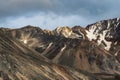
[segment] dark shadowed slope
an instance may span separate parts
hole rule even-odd
[[[83,74],[72,69],[69,70],[67,67],[67,69],[63,67],[58,66],[52,63],[47,59],[42,56],[38,53],[31,49],[27,46],[18,41],[17,40],[5,35],[0,29],[0,80],[84,80],[95,80],[95,78],[93,77],[89,77]]]

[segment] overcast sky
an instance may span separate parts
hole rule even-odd
[[[0,27],[6,27],[15,28],[22,27],[28,25],[38,26],[44,29],[51,29],[51,30],[59,26],[69,26],[71,27],[76,25],[80,25],[84,27],[89,24],[93,23],[100,20],[113,18],[120,17],[120,0],[0,0]]]

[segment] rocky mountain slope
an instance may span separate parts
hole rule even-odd
[[[37,52],[30,48],[26,45],[22,43],[17,40],[10,37],[11,36],[6,36],[3,31],[0,30],[0,80],[97,80],[97,78],[93,76],[93,75],[89,73],[85,73],[81,71],[77,71],[74,69],[68,67],[66,68],[53,63],[49,60],[43,56],[41,55]]]
[[[41,28],[37,27],[29,26],[31,25],[22,28],[16,29],[1,28],[0,30],[2,31],[1,35],[7,35],[7,39],[9,40],[13,39],[16,41],[12,41],[17,45],[22,46],[22,48],[20,47],[16,49],[19,54],[21,50],[22,51],[21,55],[16,54],[15,52],[11,52],[20,57],[18,61],[24,57],[25,59],[26,60],[23,59],[24,66],[27,66],[31,68],[29,69],[33,69],[33,73],[31,70],[30,72],[34,74],[31,74],[27,73],[28,70],[24,72],[22,72],[21,68],[18,65],[18,69],[20,68],[21,72],[30,75],[28,76],[21,74],[22,75],[29,79],[32,78],[29,76],[32,76],[37,77],[34,75],[42,75],[41,80],[42,80],[43,77],[48,79],[48,80],[52,77],[56,80],[57,75],[54,74],[59,74],[58,79],[67,80],[76,80],[85,79],[80,77],[82,76],[80,75],[84,75],[85,77],[86,78],[93,80],[96,78],[91,79],[91,76],[87,74],[91,73],[99,77],[106,78],[114,78],[116,74],[119,75],[120,73],[120,23],[120,19],[118,18],[114,18],[116,19],[103,20],[87,26],[88,27],[84,28],[80,26],[75,26],[71,28],[67,26],[63,27],[59,27],[52,31],[48,30],[42,30]],[[54,73],[52,73],[52,70],[53,72],[55,67],[52,66],[56,66],[58,70],[59,71]],[[86,71],[87,76],[81,72],[81,70]],[[7,47],[3,50],[1,47],[2,51],[9,49],[8,47]],[[21,62],[16,63],[14,64],[22,65]],[[40,65],[45,65],[45,69]],[[36,68],[32,67],[27,64],[30,64]],[[62,67],[63,70],[64,68],[63,72],[60,72]],[[25,64],[28,60],[29,62],[30,63],[26,64]],[[11,44],[12,47],[14,45],[10,43],[9,43],[6,44]],[[41,68],[43,71],[43,73],[41,73]],[[1,45],[3,46],[7,46],[8,45]],[[37,58],[37,59],[34,60],[34,58]],[[26,54],[26,52],[28,53],[30,54]],[[57,66],[59,65],[61,65],[62,66]],[[47,70],[51,69],[50,70],[50,71]],[[46,75],[43,74],[47,73],[46,74]],[[2,41],[2,36],[1,39]],[[36,70],[38,69],[39,71]],[[80,72],[76,72],[79,71],[80,71]],[[72,74],[67,74],[70,73]],[[71,76],[73,77],[68,77]],[[118,75],[117,78],[119,77]]]
[[[87,31],[87,36],[91,42],[92,40],[96,41],[97,44],[108,51],[113,55],[115,55],[118,59],[120,62],[120,57],[119,59],[120,55],[120,18],[114,18],[116,19],[111,19],[98,22],[95,23],[87,26],[86,29],[87,29],[86,33]]]

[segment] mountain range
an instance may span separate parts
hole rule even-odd
[[[15,29],[5,28],[0,28],[0,80],[120,80],[120,18],[113,18],[115,19],[104,20],[91,24],[85,27],[77,26],[71,27],[73,28],[66,26],[62,27],[58,27],[54,30],[48,30],[46,29],[44,30],[39,27],[32,26],[30,25],[20,28]]]

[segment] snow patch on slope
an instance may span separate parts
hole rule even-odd
[[[47,49],[51,47],[53,43],[52,41],[48,46]]]
[[[108,50],[112,47],[111,46],[112,43],[107,41],[105,38],[105,37],[107,33],[108,31],[109,33],[109,30],[105,30],[101,33],[99,35],[98,31],[102,28],[100,27],[97,26],[97,28],[94,24],[89,30],[86,30],[86,34],[87,32],[86,36],[88,37],[89,41],[96,40],[97,40],[98,45],[99,45],[103,44],[105,49]],[[108,26],[110,25],[109,23]]]
[[[90,28],[89,31],[87,29],[86,32],[87,34],[86,35],[91,42],[92,40],[97,38],[97,37],[94,33],[96,26],[92,26],[91,30]]]
[[[61,52],[65,50],[66,46],[65,44],[63,48],[61,48]]]
[[[108,30],[105,30],[104,29],[103,34],[99,34],[99,36],[100,36],[98,41],[98,45],[100,45],[102,41],[106,44],[105,49],[108,50],[112,47],[111,46],[112,43],[105,40],[106,32],[107,34]]]
[[[22,41],[26,44],[27,44],[27,40]]]
[[[23,39],[25,40],[19,40],[25,44],[27,44],[27,39]]]

